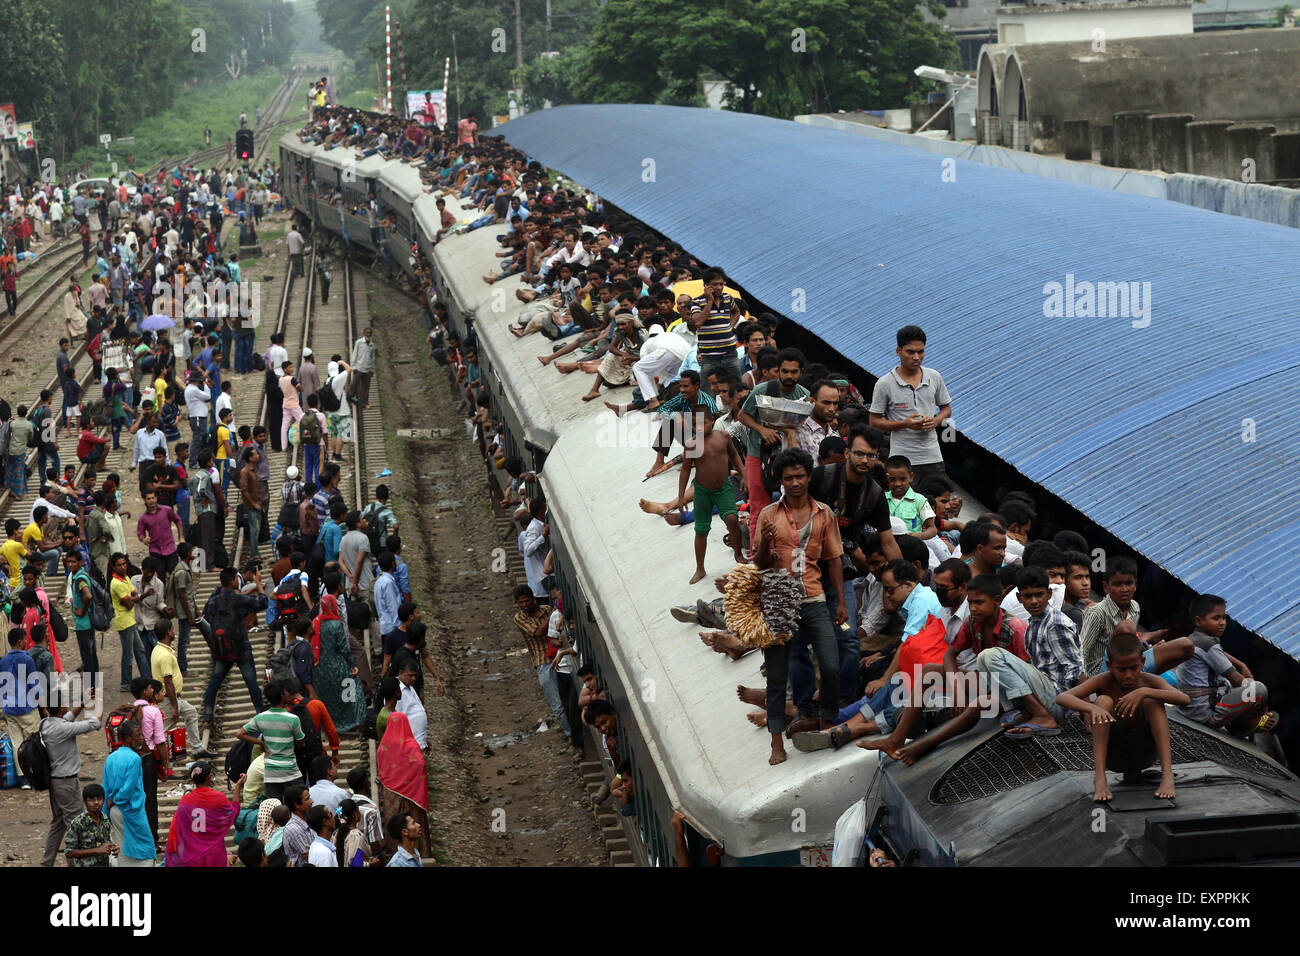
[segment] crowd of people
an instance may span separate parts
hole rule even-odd
[[[291,360],[280,332],[256,352],[256,328],[211,299],[209,281],[241,283],[238,253],[223,254],[219,231],[228,213],[252,224],[278,205],[279,170],[269,165],[259,172],[174,169],[126,197],[77,202],[72,218],[85,229],[99,225],[95,272],[84,290],[74,275],[64,296],[67,335],[58,344],[62,408],[48,390],[30,407],[0,401],[0,439],[7,490],[15,501],[40,488],[28,521],[6,532],[1,599],[10,618],[9,652],[0,665],[20,690],[2,707],[11,754],[22,754],[19,786],[49,790],[52,817],[43,862],[53,866],[62,850],[73,866],[227,866],[226,837],[234,831],[238,862],[248,866],[418,866],[430,856],[424,672],[445,692],[428,647],[387,488],[379,485],[371,502],[346,500],[341,488],[354,413],[367,406],[377,351],[370,328],[320,368],[310,347]],[[218,753],[213,724],[218,691],[236,668],[257,712]],[[369,769],[339,767],[340,732],[377,735],[380,801],[372,802]],[[77,735],[105,730],[111,748],[101,783],[81,788]],[[120,705],[113,709],[97,654],[97,634],[112,630],[121,641]],[[200,696],[195,694],[189,649],[196,631],[209,649],[213,667]],[[159,785],[185,791],[169,828],[159,828]],[[266,396],[266,423],[253,422],[254,407],[235,407],[245,385]],[[94,367],[86,391],[70,355],[80,338]],[[265,638],[275,645],[266,673],[258,674],[252,645]],[[77,465],[59,460],[58,435],[77,439]],[[70,616],[81,660],[59,657]],[[234,567],[229,542],[241,531],[246,561]],[[367,631],[384,667],[373,673],[363,642]],[[277,500],[270,495],[271,468],[286,468]],[[278,463],[293,446],[301,448],[301,468]],[[45,591],[55,575],[66,581],[62,599]],[[217,779],[222,769],[235,789],[232,802]],[[19,188],[24,197],[44,190],[32,182]],[[136,490],[142,505],[134,517],[129,512]],[[205,602],[198,598],[205,581],[214,591]],[[48,756],[31,757],[37,738]]]
[[[897,363],[863,396],[847,367],[830,368],[779,342],[781,320],[746,301],[723,273],[594,195],[550,181],[544,170],[497,140],[453,144],[447,136],[423,156],[425,182],[482,208],[472,224],[445,220],[441,239],[473,227],[496,226],[500,264],[482,278],[488,284],[510,281],[524,307],[509,329],[518,338],[539,333],[550,341],[538,363],[589,382],[574,399],[603,402],[615,415],[653,415],[646,478],[679,467],[678,494],[668,501],[640,500],[640,509],[674,527],[693,526],[689,585],[703,579],[715,514],[724,526],[722,543],[738,563],[785,582],[791,625],[759,637],[731,619],[725,599],[672,608],[676,619],[701,625],[704,645],[735,660],[760,651],[767,685],[737,688],[750,720],[771,734],[770,764],[787,761],[786,741],[807,754],[855,742],[909,764],[940,743],[973,728],[980,715],[997,715],[1012,739],[1055,737],[1074,710],[1094,742],[1097,800],[1109,798],[1108,768],[1126,777],[1158,761],[1164,769],[1157,795],[1173,795],[1167,705],[1210,727],[1247,738],[1278,725],[1265,686],[1219,644],[1227,624],[1225,600],[1206,593],[1189,602],[1185,625],[1146,630],[1136,599],[1139,565],[1124,555],[1103,556],[1075,529],[1044,535],[1033,495],[1003,488],[992,510],[967,508],[945,466],[954,400],[937,368],[925,364],[927,335],[914,325],[896,331]],[[632,807],[630,767],[617,751],[617,703],[591,696],[598,683],[571,643],[544,503],[532,474],[504,452],[503,429],[482,380],[475,336],[458,337],[430,295],[431,347],[466,406],[483,453],[512,476],[505,503],[518,504],[519,542],[528,582],[515,590],[515,621],[556,721],[567,734],[586,724],[601,729],[623,808]]]

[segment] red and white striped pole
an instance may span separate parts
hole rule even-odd
[[[408,90],[400,21],[398,19],[395,23],[400,76],[401,80],[400,87],[404,97],[403,104],[402,116],[406,116],[407,112],[406,105],[406,98]]]
[[[386,5],[386,111],[392,113],[392,82],[391,59],[391,7]]]
[[[449,82],[451,62],[451,58],[447,57],[445,61],[442,116],[440,125],[445,127],[446,121],[449,98]]]

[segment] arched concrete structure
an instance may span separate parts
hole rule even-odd
[[[1002,87],[1004,66],[1007,58],[1009,46],[1005,44],[985,44],[980,51],[977,70],[977,143],[995,145],[1001,142],[1001,133],[997,118],[1000,114],[1000,105],[1002,101]],[[985,121],[992,117],[991,131],[996,138],[993,143],[986,134]]]

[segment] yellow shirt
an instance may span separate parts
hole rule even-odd
[[[183,679],[176,652],[170,647],[160,641],[153,648],[150,661],[153,678],[158,680],[166,686],[165,678],[170,675],[178,699],[182,694],[183,686]],[[164,699],[164,694],[159,700]]]
[[[230,440],[230,428],[224,425],[219,425],[217,431],[217,451],[215,457],[218,460],[223,460],[228,458],[227,446]]]
[[[39,546],[43,541],[43,533],[39,524],[32,522],[25,530],[23,535],[22,542],[29,552],[33,550],[43,550]],[[33,549],[33,544],[37,546]]]
[[[160,409],[166,398],[166,391],[167,387],[165,378],[159,377],[154,380],[155,402],[155,410]]]
[[[121,602],[121,598],[137,594],[136,590],[129,579],[124,579],[114,575],[110,585],[110,592],[114,611],[113,628],[120,633],[137,625],[134,610],[123,606]]]
[[[259,750],[258,754],[251,762],[246,772],[246,778],[242,791],[244,806],[251,806],[265,791],[265,755]]]
[[[0,547],[0,556],[7,560],[10,572],[9,579],[10,588],[18,588],[21,583],[21,560],[27,553],[27,549],[21,541],[13,538],[7,540]]]

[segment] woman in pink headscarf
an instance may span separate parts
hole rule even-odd
[[[227,867],[225,840],[238,815],[245,775],[241,775],[235,785],[235,802],[231,802],[224,795],[211,788],[212,766],[206,761],[197,761],[190,770],[190,778],[196,787],[181,798],[169,830],[165,860],[167,867]]]
[[[422,834],[418,845],[421,858],[430,856],[428,833],[428,781],[425,757],[414,737],[407,716],[400,711],[393,711],[388,716],[383,738],[377,750],[378,779],[381,786],[381,811],[385,822],[397,813],[407,813],[421,823]]]

